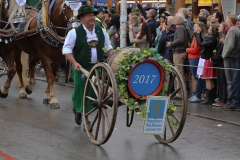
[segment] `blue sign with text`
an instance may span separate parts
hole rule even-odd
[[[155,65],[151,63],[143,63],[139,65],[133,70],[131,75],[130,76],[130,87],[134,93],[138,95],[145,96],[152,94],[155,90],[156,91],[160,83],[161,79],[161,75],[159,70],[156,65]]]
[[[146,115],[146,120],[144,121],[143,132],[145,134],[162,134],[164,130],[164,126],[166,117],[167,108],[169,100],[169,97],[165,96],[148,96],[147,101],[147,108],[149,111]]]

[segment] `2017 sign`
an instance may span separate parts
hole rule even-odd
[[[128,87],[131,94],[136,98],[141,99],[143,96],[145,100],[148,95],[156,96],[154,95],[156,95],[160,92],[164,82],[164,72],[160,64],[157,62],[153,60],[143,60],[145,61],[139,63],[134,66],[130,72],[128,79]]]
[[[154,80],[157,76],[158,75],[147,75],[149,76],[141,75],[135,75],[136,79],[133,83],[137,84],[138,83],[142,84],[143,83],[149,84],[147,83],[149,83],[149,79],[151,76],[150,83],[151,84],[152,84]],[[146,82],[145,80],[146,77]]]

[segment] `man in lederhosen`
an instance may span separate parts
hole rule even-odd
[[[82,72],[80,72],[80,68],[82,67],[87,70],[90,71],[94,64],[95,64],[103,59],[104,52],[102,48],[107,47],[107,53],[109,56],[112,52],[112,47],[109,40],[107,33],[100,27],[94,24],[95,20],[94,16],[98,13],[93,10],[88,6],[82,6],[77,17],[82,23],[78,28],[72,30],[67,34],[63,48],[63,53],[66,57],[73,65],[72,69],[74,82],[74,90],[72,96],[73,105],[74,105],[73,111],[75,114],[75,122],[80,126],[82,122],[83,102],[83,97],[84,89],[86,81],[86,78]],[[96,44],[90,47],[89,42],[95,42],[90,44]],[[89,111],[91,106],[92,105],[87,105]]]

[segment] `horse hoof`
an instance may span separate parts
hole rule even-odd
[[[43,104],[49,104],[51,100],[52,99],[43,99]]]
[[[51,105],[50,103],[50,108],[53,109],[59,109],[60,107],[61,106],[57,103],[52,103]]]
[[[21,93],[20,95],[19,93],[19,98],[24,99],[25,99],[27,98],[27,94]]]
[[[28,87],[27,85],[25,88],[25,90],[27,94],[31,94],[32,92]]]
[[[6,98],[8,96],[8,92],[7,94],[3,94],[0,89],[0,97],[2,98]]]

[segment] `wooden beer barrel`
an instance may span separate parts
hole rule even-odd
[[[139,51],[139,48],[126,47],[128,48],[123,48],[121,49],[116,53],[111,54],[110,57],[109,57],[107,62],[110,67],[112,68],[114,74],[115,73],[116,73],[119,67],[118,64],[118,60],[120,60],[124,58],[124,53],[126,53],[130,54],[134,52]]]

